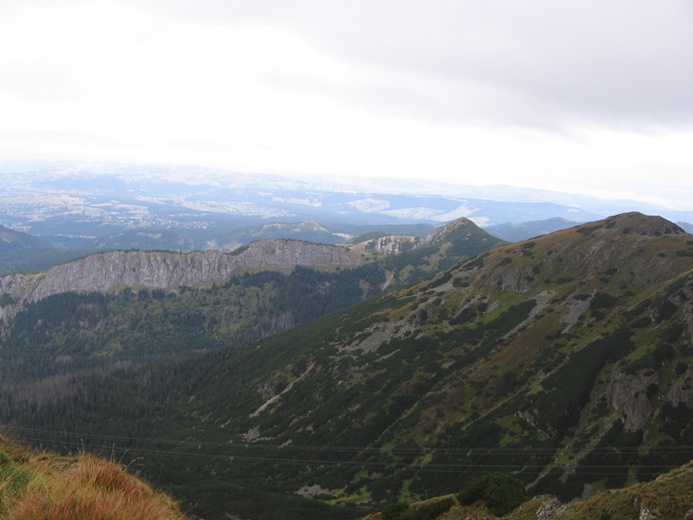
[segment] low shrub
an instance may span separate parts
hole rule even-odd
[[[518,479],[510,475],[498,474],[488,474],[470,481],[462,490],[458,496],[459,502],[463,505],[470,505],[476,502],[481,501],[491,512],[497,516],[502,516],[509,513],[529,498],[523,483]]]

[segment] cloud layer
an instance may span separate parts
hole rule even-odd
[[[0,153],[68,156],[88,159],[193,162],[257,172],[435,177],[469,183],[504,182],[548,188],[628,193],[657,182],[690,191],[692,161],[684,146],[693,133],[693,4],[685,1],[540,2],[387,0],[378,2],[209,0],[49,1],[0,2]]]
[[[602,124],[675,125],[693,125],[693,71],[689,49],[693,48],[693,5],[684,1],[543,2],[465,1],[366,1],[230,2],[204,1],[198,2],[167,2],[162,14],[198,23],[229,27],[252,24],[280,27],[299,34],[323,53],[361,70],[372,81],[367,85],[352,85],[351,95],[361,103],[390,106],[417,116],[427,113],[457,122],[484,121],[493,124],[534,124],[548,126],[594,119]]]

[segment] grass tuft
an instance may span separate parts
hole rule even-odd
[[[3,517],[19,520],[73,520],[79,518],[94,520],[181,520],[185,518],[174,501],[166,495],[157,492],[148,485],[126,471],[125,467],[112,461],[106,461],[88,454],[67,458],[44,454],[19,460],[6,459],[5,470],[0,481],[0,509]]]

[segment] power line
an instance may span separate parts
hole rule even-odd
[[[13,426],[6,429],[14,432],[82,438],[88,437],[96,440],[168,444],[179,446],[187,444],[198,446],[221,447],[234,447],[248,449],[270,449],[288,451],[292,450],[307,451],[326,451],[352,453],[415,453],[423,455],[432,453],[455,454],[474,454],[491,452],[501,454],[525,454],[529,453],[550,455],[560,452],[570,451],[577,453],[579,449],[572,450],[568,447],[545,448],[529,447],[435,447],[427,448],[403,447],[388,448],[384,446],[378,447],[346,446],[327,445],[321,446],[314,445],[274,444],[263,442],[234,442],[230,440],[225,443],[188,439],[175,440],[170,438],[152,437],[141,437],[60,430],[39,429]],[[590,448],[590,452],[603,452],[638,453],[643,448],[637,446],[627,447],[598,446]],[[693,445],[668,445],[650,447],[647,451],[684,452],[689,452],[693,455]],[[235,437],[242,437],[242,434],[234,434]]]
[[[229,463],[242,462],[320,467],[330,466],[357,467],[372,470],[404,470],[418,472],[454,472],[481,473],[494,472],[540,471],[553,461],[549,461],[545,464],[532,464],[532,459],[553,458],[558,452],[565,454],[565,449],[533,448],[433,448],[429,449],[409,448],[386,450],[376,447],[334,446],[302,446],[259,443],[219,443],[203,441],[132,437],[16,427],[10,429],[24,440],[33,444],[59,446],[63,449],[96,451],[135,455],[193,458],[201,460],[223,460]],[[428,462],[424,464],[393,459],[385,460],[373,460],[373,456],[392,457],[398,455],[478,456],[529,455],[531,460],[505,463],[441,462]],[[677,465],[646,463],[639,461],[637,465],[625,464],[581,464],[578,469],[582,475],[611,475],[619,471],[627,472],[636,467],[662,472],[672,469]],[[592,454],[634,455],[639,451],[637,447],[623,448],[599,447],[591,450]],[[678,454],[693,453],[693,445],[652,447],[650,451],[654,453],[673,453]],[[309,457],[254,454],[258,451],[313,454]],[[329,458],[330,455],[361,455],[369,457],[364,460],[352,458]],[[315,458],[316,452],[329,456],[325,458]]]

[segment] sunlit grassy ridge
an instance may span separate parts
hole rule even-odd
[[[4,438],[0,438],[0,517],[15,520],[72,520],[76,519],[105,520],[181,520],[186,518],[171,498],[154,490],[148,485],[130,474],[121,465],[86,454],[70,457],[63,457],[46,453],[31,453]]]

